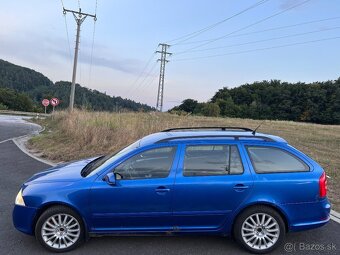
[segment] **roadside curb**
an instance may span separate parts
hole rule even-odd
[[[2,143],[9,141],[13,141],[14,144],[24,153],[30,157],[45,164],[52,166],[54,166],[58,165],[48,160],[43,159],[36,156],[29,152],[30,151],[26,148],[25,144],[28,140],[34,136],[39,134],[45,130],[45,127],[43,127],[35,123],[28,123],[31,125],[39,126],[40,128],[40,130],[34,132],[26,135],[21,136],[8,139],[1,142]]]
[[[31,135],[22,136],[24,137],[19,137],[11,139],[18,148],[24,153],[30,157],[45,164],[52,166],[55,166],[58,165],[48,160],[43,159],[36,156],[29,152],[26,147],[25,144],[29,139],[35,135],[36,134],[29,134]],[[39,133],[43,131],[45,129],[42,129]]]
[[[39,134],[45,130],[45,127],[43,127],[35,123],[26,123],[30,125],[38,126],[40,129],[29,134],[24,135],[7,139],[0,142],[0,144],[3,143],[10,141],[14,141],[12,142],[24,153],[30,157],[45,164],[52,166],[56,166],[57,164],[52,162],[48,160],[46,160],[36,156],[29,151],[26,147],[26,145],[25,145],[28,140],[34,136]]]
[[[43,159],[35,155],[29,151],[26,147],[26,142],[31,138],[34,136],[39,134],[45,130],[45,127],[43,127],[40,125],[35,123],[24,121],[23,124],[34,126],[38,127],[39,129],[27,134],[16,137],[9,138],[4,140],[0,141],[0,144],[5,143],[11,141],[24,153],[30,157],[34,159],[50,166],[56,166],[57,164],[45,159]],[[1,110],[0,112],[1,114]]]

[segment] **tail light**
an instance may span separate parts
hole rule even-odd
[[[323,173],[319,179],[319,194],[321,198],[325,197],[327,194],[327,181],[325,172],[323,172]]]

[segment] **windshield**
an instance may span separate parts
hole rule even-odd
[[[97,173],[99,171],[109,165],[116,160],[122,156],[126,155],[127,154],[133,150],[139,147],[140,143],[140,140],[139,140],[117,152],[112,153],[105,156],[101,156],[95,159],[89,163],[82,169],[81,174],[83,177],[90,176]]]

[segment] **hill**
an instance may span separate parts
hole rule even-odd
[[[308,84],[304,83],[293,83],[283,82],[276,80],[256,82],[229,89],[225,87],[216,92],[210,101],[206,103],[200,103],[192,99],[184,100],[181,105],[174,107],[171,111],[176,112],[181,111],[190,112],[197,115],[231,117],[258,119],[279,120],[287,120],[325,124],[340,124],[340,78],[334,81],[318,82]]]
[[[67,108],[69,103],[70,82],[61,81],[54,83],[42,74],[26,67],[22,67],[0,59],[0,108],[8,108],[13,110],[40,111],[42,110],[41,101],[44,98],[58,97],[61,102],[59,108]],[[131,100],[121,98],[107,95],[96,90],[89,89],[76,84],[76,88],[75,107],[81,108],[85,108],[89,110],[104,111],[114,111],[118,109],[124,109],[130,111],[151,111],[153,108],[145,104],[138,103]],[[4,98],[8,98],[8,95],[11,95],[10,100],[4,100]],[[20,107],[17,107],[15,103],[18,100]],[[24,104],[30,101],[26,109]]]

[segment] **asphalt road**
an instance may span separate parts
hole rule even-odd
[[[11,217],[13,203],[16,195],[21,184],[33,174],[41,170],[50,167],[24,154],[11,140],[5,141],[9,139],[36,131],[40,128],[21,120],[21,118],[6,117],[0,116],[0,217],[0,254],[44,254],[48,253],[37,243],[34,237],[23,234],[19,232],[13,227]],[[239,248],[237,244],[230,238],[211,236],[193,236],[177,237],[111,237],[93,238],[75,251],[70,252],[70,254],[136,254],[140,255],[145,254],[212,254],[216,255],[221,254],[249,254]],[[340,254],[340,224],[330,221],[327,225],[321,228],[304,232],[290,233],[287,235],[283,245],[271,254]]]

